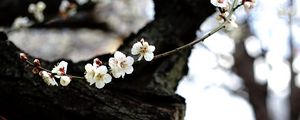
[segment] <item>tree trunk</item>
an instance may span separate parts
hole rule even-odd
[[[233,69],[234,72],[243,79],[243,82],[245,86],[245,92],[246,90],[249,96],[249,101],[253,108],[255,115],[256,120],[268,120],[270,119],[268,114],[266,101],[267,93],[267,84],[263,85],[261,85],[255,82],[254,73],[254,69],[253,65],[254,61],[254,58],[251,58],[247,53],[245,48],[243,39],[247,38],[250,34],[241,34],[240,38],[236,38],[237,40],[241,42],[236,43],[235,62]],[[248,26],[242,26],[244,30],[243,33],[250,33]]]
[[[174,94],[179,81],[187,72],[187,59],[191,50],[186,50],[170,56],[158,59],[152,62],[139,62],[133,66],[135,69],[132,75],[126,75],[124,79],[114,79],[102,89],[98,89],[93,86],[89,86],[85,80],[73,80],[68,87],[64,87],[60,86],[56,87],[47,86],[38,75],[33,75],[31,68],[27,66],[19,60],[19,53],[22,51],[12,43],[6,40],[2,39],[0,43],[0,116],[9,120],[14,119],[38,119],[49,120],[57,119],[72,120],[72,119],[105,120],[183,120],[185,109],[185,100],[181,96]],[[199,26],[204,20],[209,15],[214,11],[213,6],[211,6],[209,0],[154,0],[156,13],[155,19],[142,29],[136,35],[132,35],[126,39],[124,44],[118,49],[129,56],[130,47],[143,36],[150,44],[154,44],[156,47],[155,55],[161,53],[192,41],[195,37],[195,33]],[[68,72],[73,75],[84,76],[84,64],[92,62],[93,59],[76,63],[69,61]],[[52,62],[41,60],[43,67],[51,69],[58,61]],[[99,56],[94,56],[99,58],[103,61],[107,61],[111,55],[103,55]],[[34,59],[29,55],[30,60]],[[2,13],[1,18],[4,18]]]

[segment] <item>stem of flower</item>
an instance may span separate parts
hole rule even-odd
[[[237,4],[237,0],[234,0],[234,1],[230,10],[230,12],[228,16],[226,18],[224,22],[217,27],[215,28],[211,31],[199,39],[197,39],[185,45],[181,46],[169,51],[159,54],[154,56],[154,60],[156,59],[170,55],[180,51],[181,50],[189,48],[194,45],[200,42],[203,42],[204,40],[225,27],[226,22],[231,22],[229,21],[231,16],[236,9],[242,5],[235,5]]]
[[[234,1],[230,9],[229,16],[228,14],[227,18],[231,18],[231,16],[234,12],[239,6],[237,4],[238,0],[234,0]]]
[[[244,4],[242,3],[240,4],[239,4],[232,10],[234,11],[238,8]]]
[[[66,75],[73,79],[86,79],[83,77],[70,75]]]
[[[28,60],[26,60],[26,63],[32,66],[35,66],[34,63],[33,63]],[[51,71],[40,66],[38,68],[45,71],[50,72],[51,72]]]

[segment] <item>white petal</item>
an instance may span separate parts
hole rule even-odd
[[[61,1],[61,3],[59,7],[59,11],[61,12],[65,12],[68,7],[70,4],[68,0],[65,0]]]
[[[134,70],[132,66],[128,66],[125,70],[125,71],[127,74],[131,74],[133,71]]]
[[[32,23],[29,19],[28,17],[19,17],[15,19],[12,26],[13,28],[17,28],[28,27],[32,25]]]
[[[60,75],[56,75],[53,77],[57,78],[61,78],[61,76]]]
[[[149,43],[148,42],[144,42],[143,45],[144,47],[148,47],[149,45]]]
[[[116,71],[112,71],[113,77],[118,78],[120,78],[122,74],[122,72]]]
[[[76,0],[79,5],[82,5],[88,2],[88,0]]]
[[[126,54],[121,53],[123,52],[117,51],[116,51],[114,55],[114,58],[118,59],[123,58],[127,57],[124,55]]]
[[[55,67],[51,70],[51,73],[56,73],[57,74],[59,70],[59,68],[57,66]]]
[[[127,66],[128,65],[130,66],[134,63],[134,59],[130,56],[129,55],[126,59]]]
[[[65,61],[61,61],[58,66],[61,66],[67,68],[68,63]]]
[[[149,52],[145,54],[144,57],[146,61],[150,61],[154,58],[154,54]]]
[[[105,74],[103,79],[104,83],[110,83],[112,79],[112,78],[109,74]]]
[[[94,75],[94,72],[88,72],[85,74],[85,78],[88,80],[93,79]]]
[[[50,85],[54,86],[58,86],[58,84],[55,80],[54,78],[50,78],[49,81],[50,79]]]
[[[70,77],[66,76],[62,76],[60,80],[60,84],[63,86],[67,86],[71,81]]]
[[[45,71],[42,71],[41,74],[42,78],[47,85],[51,85],[52,86],[57,85],[57,83],[54,78],[53,78],[49,75],[51,74]]]
[[[219,3],[218,0],[211,0],[211,2],[214,6],[219,7],[226,7],[227,3],[227,0],[224,0],[223,3]]]
[[[28,12],[31,13],[33,13],[36,9],[36,8],[35,4],[30,4],[28,8]]]
[[[85,67],[86,72],[90,72],[93,71],[93,67],[92,64],[86,64]]]
[[[95,84],[94,74],[93,70],[92,72],[87,72],[85,76],[85,77],[88,83],[89,82],[91,86],[94,82]]]
[[[155,50],[155,46],[151,45],[148,47],[148,52],[153,52]]]
[[[106,74],[108,70],[107,71],[107,67],[103,65],[102,65],[96,69],[95,73],[98,74]]]
[[[122,76],[123,79],[125,75],[124,71],[121,76]]]
[[[96,84],[96,80],[94,79],[90,79],[89,81],[88,79],[89,85],[93,85],[95,82]]]
[[[39,11],[43,11],[46,7],[46,4],[44,2],[40,1],[36,4],[36,6]]]
[[[145,55],[140,55],[138,59],[139,62],[143,57]]]
[[[131,50],[131,54],[134,55],[136,55],[140,53],[140,50],[142,46],[141,42],[138,42],[134,44]]]
[[[102,81],[97,81],[96,83],[96,87],[100,89],[104,87],[105,83]]]
[[[115,58],[109,58],[109,66],[111,67],[115,67],[116,66],[115,62]]]

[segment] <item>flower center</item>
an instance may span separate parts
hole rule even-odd
[[[103,78],[104,74],[98,74],[95,76],[96,80],[99,80],[97,81],[102,80],[103,80]]]
[[[65,68],[63,67],[61,68],[59,68],[59,73],[60,71],[61,75],[65,74]]]
[[[122,61],[121,63],[120,61],[120,66],[121,68],[125,68],[127,66],[126,61]]]
[[[143,46],[142,48],[141,46],[140,53],[144,53],[143,54],[147,52],[147,47]]]

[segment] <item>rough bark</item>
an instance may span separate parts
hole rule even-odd
[[[15,119],[42,119],[47,120],[60,119],[69,120],[73,119],[106,120],[182,120],[185,112],[185,100],[174,93],[176,89],[178,82],[187,71],[187,59],[190,53],[190,50],[183,51],[165,58],[158,59],[152,62],[140,62],[134,65],[135,70],[132,75],[126,75],[124,79],[113,79],[113,81],[100,90],[93,86],[89,86],[85,80],[74,80],[68,87],[51,87],[46,85],[39,76],[32,74],[30,67],[24,67],[26,65],[18,60],[21,50],[12,43],[6,40],[2,39],[0,43],[0,116],[7,118],[8,120]],[[124,44],[119,50],[128,53],[131,45],[136,41],[143,37],[152,44],[157,45],[155,54],[161,53],[192,41],[195,37],[195,33],[202,21],[213,12],[214,8],[210,5],[209,0],[154,0],[156,13],[155,20],[151,22],[136,34],[127,38]],[[84,70],[84,65],[93,60],[88,60],[77,63],[73,63],[69,60],[68,73],[79,76],[83,76]],[[58,62],[49,62],[41,60],[44,67],[50,69]],[[94,56],[99,58],[103,61],[107,61],[110,55]],[[34,58],[28,56],[31,60]]]

